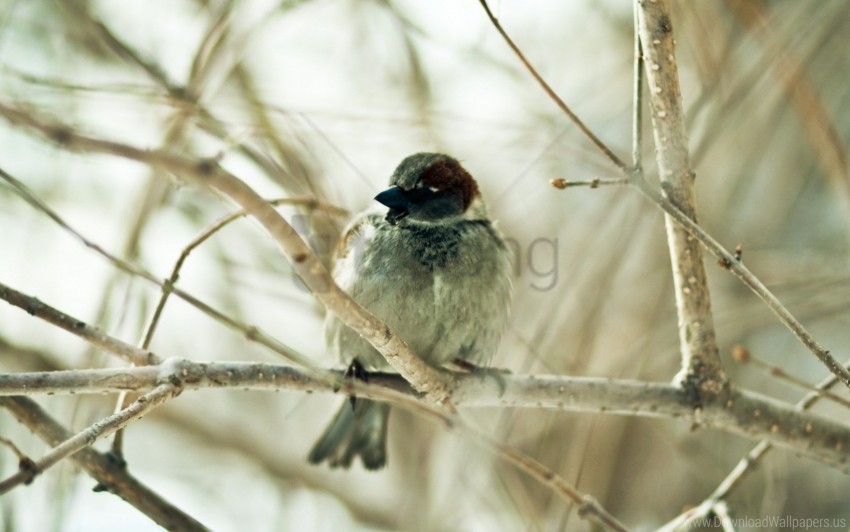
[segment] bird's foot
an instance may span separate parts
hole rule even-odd
[[[481,377],[482,380],[488,377],[494,378],[499,388],[499,396],[504,394],[506,387],[505,375],[511,374],[510,370],[502,368],[495,368],[480,366],[461,358],[456,358],[450,363],[459,371],[467,373]]]
[[[344,378],[352,380],[356,379],[365,383],[368,383],[368,373],[360,362],[356,358],[351,361],[344,374]],[[352,409],[354,409],[356,404],[356,395],[349,395],[349,399]]]

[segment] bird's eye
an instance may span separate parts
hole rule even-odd
[[[412,203],[423,203],[432,199],[436,196],[440,194],[440,190],[434,187],[421,186],[409,191],[407,195],[409,199]]]
[[[415,184],[414,189],[415,190],[426,189],[433,193],[437,193],[441,191],[441,189],[435,186],[430,185],[426,185],[423,181],[420,181]]]

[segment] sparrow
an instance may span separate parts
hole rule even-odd
[[[455,158],[439,153],[419,153],[406,157],[393,172],[388,188],[373,198],[389,210],[367,210],[356,217],[346,229],[338,247],[333,275],[337,283],[357,302],[387,324],[422,359],[435,367],[454,361],[474,366],[486,365],[494,353],[507,321],[512,288],[512,254],[504,239],[490,219],[477,183]],[[343,404],[308,456],[309,463],[329,462],[330,466],[348,468],[358,455],[367,470],[377,470],[387,465],[387,429],[390,407],[385,403],[357,398]],[[324,324],[328,349],[356,374],[360,367],[370,371],[390,368],[381,354],[331,313]]]

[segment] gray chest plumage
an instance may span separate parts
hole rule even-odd
[[[504,244],[492,228],[489,222],[476,220],[459,222],[448,226],[425,227],[416,225],[412,226],[394,227],[384,223],[379,225],[373,247],[375,254],[401,252],[404,260],[393,263],[397,266],[407,267],[412,266],[406,261],[416,262],[420,267],[438,275],[454,270],[461,270],[479,261],[494,245],[499,246]]]
[[[432,364],[441,364],[458,357],[478,362],[488,359],[493,353],[506,320],[510,288],[510,255],[502,239],[489,222],[482,220],[463,220],[453,224],[392,226],[379,219],[373,219],[370,227],[353,246],[352,253],[337,273],[336,278],[355,300],[388,324],[417,354]],[[371,346],[332,317],[327,326],[328,340],[345,364],[355,357],[368,366],[385,367],[383,359]]]

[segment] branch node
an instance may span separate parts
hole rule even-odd
[[[58,144],[62,146],[66,146],[70,145],[73,138],[72,132],[69,128],[62,126],[58,126],[48,132],[49,138]]]
[[[214,171],[217,166],[217,162],[213,159],[201,159],[197,164],[197,171],[199,175],[204,176],[208,176],[212,175]]]
[[[171,357],[162,362],[159,367],[160,369],[157,381],[157,385],[167,384],[172,386],[172,397],[177,397],[182,391],[186,383],[195,383],[200,382],[203,378],[203,369],[199,368],[195,363],[183,358]]]
[[[566,189],[569,185],[566,179],[562,178],[553,178],[548,182],[555,188],[561,190]]]
[[[26,478],[23,482],[26,486],[27,485],[31,484],[38,473],[38,469],[36,463],[28,457],[24,456],[19,459],[19,471],[24,474]]]
[[[731,353],[733,360],[744,365],[750,361],[751,357],[749,350],[743,346],[738,344],[739,345],[734,345],[731,349]]]
[[[732,265],[732,261],[728,258],[724,256],[719,257],[716,262],[718,266],[727,270],[731,269]]]
[[[738,243],[735,248],[734,253],[734,258],[736,262],[740,263],[742,260],[743,247],[741,243]]]

